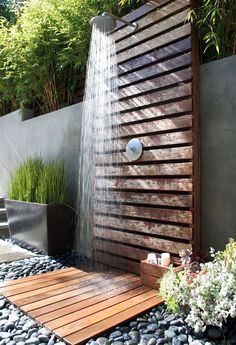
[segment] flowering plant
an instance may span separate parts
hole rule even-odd
[[[171,269],[164,275],[160,282],[160,293],[165,299],[166,304],[169,310],[178,314],[184,319],[189,326],[193,327],[196,332],[204,331],[207,325],[217,326],[221,327],[228,317],[236,318],[236,242],[231,238],[224,252],[216,252],[211,248],[212,262],[200,263],[198,271],[191,271],[191,264],[185,268],[182,272],[175,272]]]

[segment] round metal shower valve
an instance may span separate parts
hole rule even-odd
[[[143,147],[141,142],[137,139],[131,139],[128,143],[126,147],[126,153],[129,161],[133,161],[138,160],[141,156],[143,151]]]

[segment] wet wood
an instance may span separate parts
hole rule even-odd
[[[124,192],[120,192],[114,191],[108,195],[102,191],[98,191],[96,198],[98,202],[101,201],[111,202],[115,204],[117,203],[134,204],[138,204],[142,205],[142,204],[158,206],[176,207],[176,208],[180,207],[191,208],[192,206],[192,195],[167,194],[159,193],[147,193],[135,191],[130,192],[128,191]]]
[[[192,130],[188,130],[181,132],[177,132],[157,134],[151,134],[147,136],[134,136],[141,141],[143,146],[146,148],[159,147],[164,146],[171,145],[175,146],[179,144],[188,144],[192,143],[193,139],[192,134]],[[118,151],[124,151],[129,141],[132,137],[131,135],[130,137],[122,139],[120,139],[114,142],[113,141],[109,141],[106,145],[107,151],[105,152]],[[102,144],[98,146],[98,150],[101,149],[97,152],[104,152],[102,151],[101,151],[103,147]]]
[[[190,244],[181,243],[174,240],[169,240],[158,238],[154,238],[144,234],[137,234],[111,230],[107,231],[103,229],[99,228],[95,228],[94,233],[95,237],[106,239],[113,241],[117,241],[123,244],[128,244],[145,248],[154,251],[170,252],[171,253],[178,254],[181,249],[187,248],[191,248]]]
[[[40,275],[35,278],[29,277],[1,284],[2,294],[23,311],[28,313],[28,315],[54,332],[68,344],[80,344],[90,337],[117,325],[118,323],[123,322],[143,311],[148,307],[152,307],[163,301],[156,297],[156,291],[148,287],[143,286],[141,282],[140,277],[130,273],[106,272],[102,273],[90,272],[91,273],[72,268],[67,269]],[[57,286],[57,284],[54,285],[53,295],[57,297],[57,302],[53,303],[42,291],[38,283],[38,289],[35,290],[36,281],[43,281],[47,287],[56,277],[64,281],[70,278],[72,288],[77,294],[72,297],[66,297]],[[20,301],[13,298],[16,296],[24,295],[23,285],[26,293],[32,292],[31,297],[24,300],[26,304],[21,304]],[[73,275],[67,273],[77,271],[76,275],[84,276],[83,280],[74,285]],[[75,333],[86,330],[90,328],[90,336],[86,332],[84,338],[81,334],[75,337]],[[98,275],[96,279],[86,280],[94,274]],[[75,338],[74,342],[67,337],[70,335]],[[15,295],[9,295],[9,291],[15,291]],[[97,329],[101,322],[101,329]],[[131,314],[129,307],[133,308]],[[107,328],[105,326],[104,321],[106,320]],[[129,317],[127,319],[127,308]],[[87,282],[87,289],[84,288]],[[10,286],[13,290],[8,290]],[[136,263],[137,267],[140,265]]]
[[[181,53],[184,53],[190,50],[191,50],[191,37],[186,37],[188,38],[184,38],[179,41],[174,43],[170,43],[170,44],[158,49],[159,50],[154,50],[134,59],[121,63],[118,66],[118,72],[120,77],[123,74],[129,73],[133,70],[143,68],[148,65],[155,63],[157,67],[157,62],[161,63],[160,62],[167,59],[173,58],[173,56],[178,55]]]
[[[192,147],[186,147],[168,148],[148,150],[143,152],[142,156],[140,158],[136,163],[137,164],[140,162],[152,162],[165,161],[174,160],[176,161],[186,159],[192,159]],[[103,154],[103,158],[101,155],[97,158],[96,164],[113,163],[111,162],[120,163],[129,163],[127,156],[125,153],[121,153],[117,152],[119,153],[109,154]],[[97,179],[97,184],[99,184],[99,179]]]
[[[120,88],[123,87],[130,85],[141,80],[149,79],[155,77],[157,77],[163,74],[168,72],[171,73],[177,69],[180,68],[184,68],[188,67],[191,63],[192,62],[192,58],[190,53],[185,53],[185,54],[175,57],[174,57],[162,62],[153,63],[152,65],[138,70],[133,72],[133,71],[120,77],[119,77],[118,81]]]
[[[117,204],[113,205],[101,203],[95,207],[95,213],[106,213],[106,215],[112,214],[118,216],[118,215],[126,217],[138,217],[156,220],[168,221],[172,222],[192,224],[192,212],[188,211],[178,210],[172,209],[154,208],[137,206],[125,205],[121,205]]]
[[[179,84],[185,82],[190,81],[191,77],[191,68],[187,68],[176,72],[154,78],[140,83],[125,87],[119,90],[119,98],[120,102],[123,98],[132,96],[147,92],[148,91],[153,91],[153,90],[158,88],[159,89],[165,87],[169,87],[174,84]]]
[[[170,237],[183,239],[190,240],[192,239],[192,227],[186,227],[178,225],[166,224],[154,223],[156,222],[148,220],[143,221],[134,219],[125,219],[119,218],[112,216],[104,216],[102,220],[104,226],[115,229],[120,230],[124,230],[137,232],[141,234],[143,233],[149,235],[150,237],[153,235],[157,235],[166,237]]]
[[[191,28],[190,24],[185,24],[180,27],[173,30],[169,32],[163,34],[159,36],[146,41],[138,46],[136,46],[129,50],[123,51],[125,52],[118,53],[117,58],[117,62],[120,63],[122,62],[138,56],[142,54],[143,53],[147,53],[147,51],[150,51],[154,49],[158,49],[160,47],[164,45],[171,44],[169,43],[177,39],[176,38],[176,37],[181,38],[183,38],[191,33]]]
[[[124,101],[119,101],[119,111],[122,112],[136,108],[140,107],[149,106],[150,104],[157,103],[165,102],[171,100],[189,96],[192,94],[191,83],[187,84],[186,84],[175,87],[170,88],[170,89],[158,91],[152,91],[144,95],[140,96],[136,96],[128,99]]]
[[[133,165],[119,166],[118,167],[114,166],[109,166],[102,169],[96,169],[96,176],[108,177],[111,176],[117,176],[128,177],[126,178],[137,176],[137,177],[146,176],[168,176],[179,175],[181,176],[192,175],[193,171],[192,167],[192,163],[171,163],[169,164],[165,164],[141,165],[137,166]]]

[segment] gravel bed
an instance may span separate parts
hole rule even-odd
[[[197,345],[217,345],[236,344],[236,323],[233,319],[228,325],[223,327],[224,335],[219,328],[209,327],[206,332],[196,334],[181,320],[174,315],[167,312],[165,307],[162,305],[142,315],[126,324],[119,326],[107,333],[103,335],[88,341],[86,345],[184,345],[188,344]],[[62,345],[66,343],[59,340],[53,333],[40,325],[11,304],[0,294],[0,345],[8,344],[11,345]],[[70,266],[79,266],[86,262],[75,251],[59,257],[50,257],[35,250],[32,250],[37,254],[34,257],[7,263],[0,264],[0,282],[48,272],[61,269]]]

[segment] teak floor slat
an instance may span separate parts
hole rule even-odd
[[[136,275],[131,273],[105,272],[87,272],[73,268],[68,268],[57,271],[43,274],[37,276],[19,279],[15,281],[11,281],[1,284],[0,291],[6,298],[37,321],[55,333],[67,343],[73,345],[81,344],[90,338],[103,332],[121,323],[122,323],[156,305],[162,303],[163,300],[157,296],[157,291],[142,285],[140,278]]]

